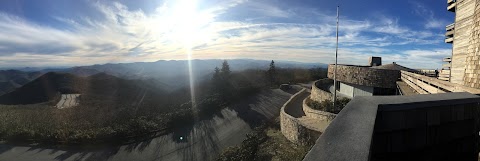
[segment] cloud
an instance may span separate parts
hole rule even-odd
[[[445,28],[445,27],[448,23],[448,21],[440,18],[435,17],[435,16],[434,12],[422,3],[420,2],[413,1],[409,1],[410,4],[412,4],[414,13],[419,16],[423,18],[426,22],[424,26],[425,28],[430,29]]]
[[[61,29],[34,23],[19,17],[2,13],[0,17],[0,50],[1,64],[7,66],[26,65],[32,66],[73,65],[82,65],[115,62],[155,61],[161,59],[187,59],[186,48],[192,47],[194,59],[228,58],[276,59],[327,63],[332,62],[335,44],[335,15],[313,10],[284,10],[274,4],[239,0],[225,1],[195,11],[195,6],[181,1],[167,1],[150,13],[146,13],[141,10],[131,10],[125,5],[115,2],[96,2],[91,5],[101,14],[94,17],[71,18],[54,15],[55,19],[63,23],[67,29]],[[384,16],[363,20],[353,19],[343,16],[340,23],[340,58],[342,63],[365,64],[369,56],[378,55],[389,61],[404,62],[412,67],[435,67],[441,63],[426,65],[420,61],[442,60],[426,49],[399,51],[391,49],[396,46],[418,46],[442,43],[444,39],[427,30],[421,31],[414,31],[402,25],[400,19]],[[248,6],[255,11],[254,17],[282,18],[296,20],[306,16],[302,13],[306,12],[315,14],[311,23],[296,22],[282,23],[268,21],[258,22],[219,19],[238,6]]]

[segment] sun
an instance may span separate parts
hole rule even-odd
[[[173,6],[172,11],[170,18],[172,23],[172,27],[169,33],[169,38],[177,42],[183,43],[186,47],[191,47],[195,44],[205,42],[210,38],[210,35],[207,28],[208,26],[213,20],[212,16],[208,13],[199,11],[197,6],[199,2],[196,0],[177,0]]]
[[[188,60],[189,78],[189,82],[192,105],[192,109],[196,109],[195,84],[195,74],[192,69],[192,62],[194,50],[193,49],[195,45],[207,43],[210,38],[211,32],[208,32],[208,25],[213,21],[213,17],[211,13],[199,11],[198,4],[198,0],[178,0],[173,3],[172,9],[168,8],[166,10],[171,12],[167,16],[166,20],[163,25],[167,25],[169,26],[167,34],[168,39],[182,44],[185,52],[186,58]],[[198,117],[194,115],[194,119]]]

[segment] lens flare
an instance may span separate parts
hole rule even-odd
[[[196,107],[195,89],[194,74],[192,67],[192,51],[191,46],[187,46],[186,50],[187,54],[188,64],[189,76],[189,80],[190,92],[191,96],[192,108],[195,109]]]

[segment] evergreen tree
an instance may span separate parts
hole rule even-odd
[[[270,64],[270,67],[267,72],[267,76],[269,80],[271,85],[274,86],[272,85],[276,85],[277,81],[276,80],[277,70],[276,72],[275,62],[272,60]]]
[[[227,61],[225,59],[220,70],[220,80],[215,86],[219,87],[218,88],[218,93],[221,94],[222,98],[225,100],[230,100],[232,96],[233,92],[233,88],[230,81],[230,77],[231,73],[229,65]]]
[[[214,72],[213,78],[211,78],[215,81],[213,82],[218,82],[220,79],[220,69],[217,67],[215,67]]]
[[[221,74],[223,78],[223,79],[228,80],[229,77],[231,73],[229,65],[227,61],[228,60],[224,60],[223,65],[222,63]]]
[[[217,67],[215,67],[214,72],[211,83],[212,83],[211,86],[211,90],[215,93],[216,93],[220,92],[221,88],[220,90],[219,83],[220,85],[222,81],[221,76],[220,69]]]

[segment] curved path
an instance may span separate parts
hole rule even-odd
[[[214,160],[223,149],[229,146],[237,145],[245,139],[245,134],[249,133],[259,122],[277,117],[281,107],[289,98],[291,94],[276,89],[262,92],[245,100],[231,108],[222,110],[220,116],[215,116],[208,120],[201,121],[192,127],[185,127],[166,135],[142,142],[122,146],[106,147],[86,147],[64,148],[48,147],[26,146],[15,146],[0,144],[0,161],[23,161],[40,160],[44,161],[55,160],[110,160],[121,161],[144,160],[148,161],[159,160]]]
[[[285,112],[290,115],[294,117],[304,126],[310,129],[321,132],[324,132],[327,127],[329,124],[329,122],[318,118],[308,117],[303,110],[303,101],[310,96],[310,92],[304,92],[297,96],[299,98],[295,100],[295,101],[291,103],[286,107],[285,108]]]

